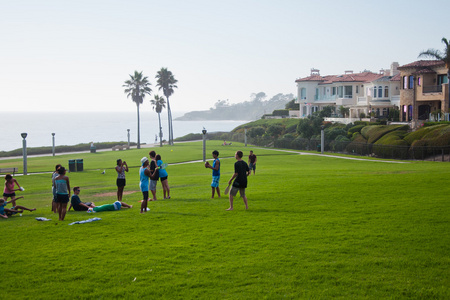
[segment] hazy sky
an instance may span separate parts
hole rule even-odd
[[[218,100],[228,100],[232,103],[250,100],[251,93],[264,92],[270,97],[278,93],[296,93],[295,78],[309,76],[310,68],[319,68],[322,75],[341,74],[346,70],[357,72],[367,69],[377,72],[382,68],[388,68],[393,61],[405,64],[415,61],[420,51],[430,48],[443,49],[442,37],[450,38],[447,26],[449,5],[429,4],[425,1],[344,1],[276,0],[268,1],[230,0],[226,1],[202,0],[147,1],[85,0],[70,1],[62,0],[0,1],[0,91],[1,111],[31,110],[36,111],[78,110],[83,111],[135,111],[137,106],[124,94],[122,85],[135,70],[143,71],[152,83],[154,94],[162,94],[155,86],[155,74],[162,67],[168,67],[178,80],[178,87],[170,100],[173,111],[186,111],[208,109]],[[142,110],[151,110],[150,98],[145,99]]]

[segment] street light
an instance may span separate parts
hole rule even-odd
[[[202,134],[203,132],[203,162],[207,161],[206,160],[206,135],[207,131],[203,126]]]
[[[27,133],[21,133],[21,135],[23,139],[23,175],[27,175],[27,148],[26,141]]]
[[[55,155],[55,133],[52,133],[52,153],[54,157]]]
[[[324,152],[324,143],[325,145],[324,136],[324,127],[326,126],[322,125],[321,126],[321,154],[325,153]]]

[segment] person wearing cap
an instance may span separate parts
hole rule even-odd
[[[139,171],[140,177],[140,189],[143,195],[143,200],[141,204],[141,209],[140,213],[144,213],[147,212],[147,207],[149,195],[149,185],[150,171],[148,167],[149,165],[149,161],[147,157],[143,157],[141,160],[141,167]]]

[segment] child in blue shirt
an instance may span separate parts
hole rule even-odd
[[[219,156],[219,152],[215,149],[212,153],[214,160],[212,167],[208,162],[205,163],[205,167],[213,170],[212,175],[212,181],[211,185],[212,191],[212,195],[211,199],[213,199],[215,194],[215,191],[217,191],[218,198],[220,198],[220,190],[219,186],[220,174],[220,161],[218,157]]]

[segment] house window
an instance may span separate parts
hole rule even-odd
[[[388,98],[389,96],[389,90],[388,86],[385,86],[384,95],[385,98]]]
[[[315,100],[318,100],[319,98],[319,88],[316,88]]]
[[[382,98],[383,96],[382,91],[383,93],[382,88],[382,86],[379,86],[378,89],[378,98]]]
[[[409,77],[405,76],[403,78],[403,89],[408,89],[408,78]]]
[[[338,96],[339,98],[343,98],[343,88],[344,87],[340,86],[338,88]]]
[[[332,87],[332,95],[336,95],[336,87]]]
[[[421,86],[422,78],[423,77],[418,77],[418,86]]]
[[[447,75],[438,75],[438,82],[437,80],[438,85],[441,85],[449,82],[448,81]]]
[[[306,88],[301,88],[301,99],[306,99]]]
[[[345,98],[351,98],[353,97],[352,92],[352,86],[345,86]]]
[[[377,88],[378,87],[374,86],[373,91],[373,98],[376,98],[377,96]]]
[[[414,87],[414,78],[411,74],[411,76],[409,76],[409,83],[408,87],[409,89],[413,89]]]
[[[359,85],[357,85],[356,88],[356,94],[360,93],[359,92]]]

